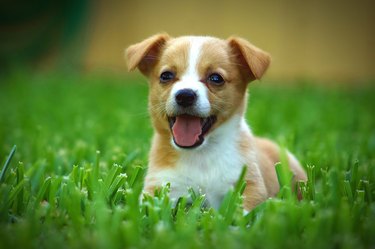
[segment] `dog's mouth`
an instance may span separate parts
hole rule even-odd
[[[172,132],[174,142],[178,147],[185,148],[192,148],[200,146],[204,141],[205,136],[209,131],[212,126],[216,121],[216,116],[210,116],[205,118],[185,114],[172,117],[168,117],[169,124]]]

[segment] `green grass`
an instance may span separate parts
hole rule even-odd
[[[191,191],[194,203],[186,205],[186,198],[181,198],[176,206],[170,206],[167,187],[158,192],[155,197],[146,196],[142,205],[138,202],[147,163],[147,156],[152,130],[147,113],[147,86],[144,79],[127,79],[122,77],[97,75],[39,74],[21,73],[2,78],[0,86],[0,194],[0,248],[245,248],[375,248],[375,242],[375,88],[370,86],[362,88],[346,88],[332,87],[327,89],[300,82],[298,87],[271,86],[264,82],[251,84],[248,118],[254,133],[271,138],[295,153],[308,172],[309,182],[301,186],[304,199],[298,202],[284,178],[282,182],[283,189],[278,197],[266,201],[246,216],[242,215],[239,194],[244,188],[240,181],[234,190],[228,194],[219,211],[202,207],[204,199]],[[10,158],[13,145],[18,145],[14,155]],[[279,167],[281,180],[285,172]]]

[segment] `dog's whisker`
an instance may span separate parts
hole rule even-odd
[[[154,113],[158,115],[161,115],[165,113],[165,106],[166,106],[165,102],[160,102],[162,103],[157,103],[159,104],[155,105],[149,107],[149,111]]]

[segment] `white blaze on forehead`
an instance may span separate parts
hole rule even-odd
[[[178,107],[175,101],[175,96],[178,91],[182,89],[192,89],[197,95],[197,101],[194,107],[196,112],[203,116],[208,116],[210,113],[210,106],[207,89],[205,85],[200,81],[201,77],[198,72],[198,65],[200,58],[202,50],[203,44],[209,40],[209,37],[188,37],[189,41],[190,47],[188,55],[188,65],[187,69],[180,78],[180,80],[175,83],[171,91],[167,104],[167,113],[173,113]]]
[[[190,41],[189,59],[188,68],[186,74],[183,76],[194,76],[198,77],[197,79],[199,82],[198,68],[198,64],[200,56],[202,52],[202,48],[204,43],[210,38],[206,37],[192,37],[191,36]]]

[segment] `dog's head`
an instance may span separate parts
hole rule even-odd
[[[211,37],[203,37],[191,36],[172,38],[165,34],[158,34],[131,46],[125,51],[129,70],[139,69],[144,75],[148,77],[150,82],[149,109],[155,129],[160,133],[173,138],[173,143],[182,148],[192,148],[197,147],[204,143],[210,132],[218,127],[236,113],[243,115],[246,103],[246,90],[248,82],[255,79],[259,79],[264,74],[270,63],[270,56],[265,52],[259,49],[242,38],[234,37],[224,40]]]

